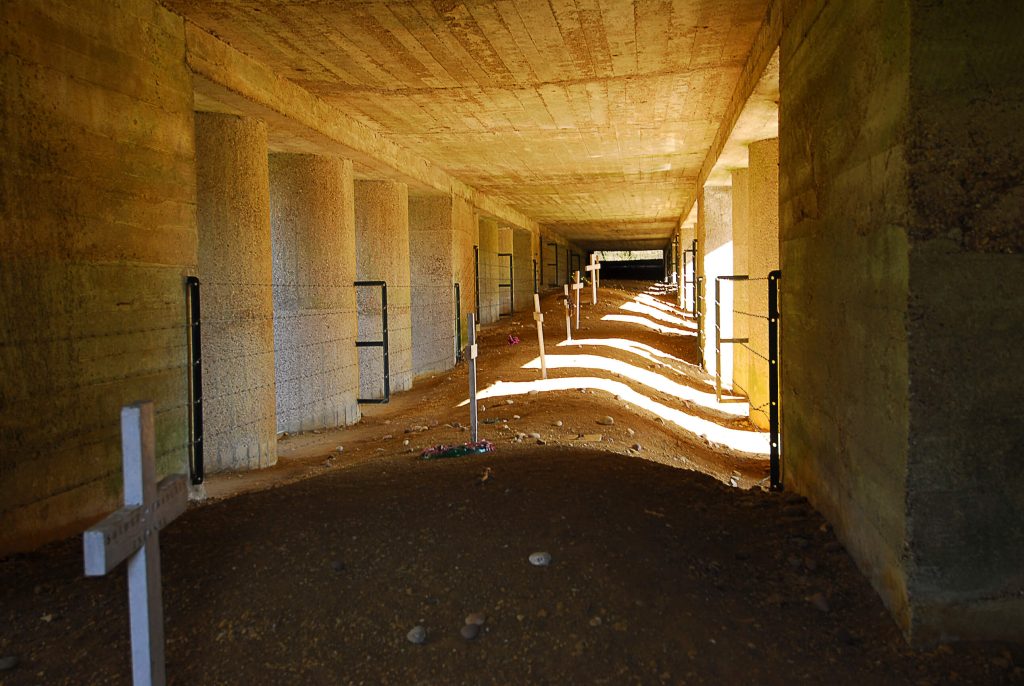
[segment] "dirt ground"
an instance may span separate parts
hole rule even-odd
[[[601,305],[586,308],[580,334],[588,339],[619,338],[654,347],[553,346],[565,336],[560,303],[546,298],[548,352],[553,356],[586,351],[633,367],[549,369],[552,380],[572,378],[561,391],[507,385],[536,381],[538,370],[520,368],[536,356],[536,336],[529,314],[503,320],[480,334],[480,389],[485,392],[482,435],[497,445],[494,453],[436,461],[418,460],[422,447],[469,438],[455,423],[467,424],[465,365],[425,381],[387,406],[366,407],[365,421],[349,429],[284,438],[278,467],[241,476],[215,475],[207,483],[208,501],[196,505],[161,534],[169,684],[780,684],[792,682],[851,684],[1024,683],[1024,651],[1020,646],[960,643],[913,651],[821,517],[798,496],[763,491],[767,460],[685,431],[662,406],[735,430],[753,432],[753,425],[671,384],[660,386],[644,370],[706,394],[709,380],[695,368],[695,337],[668,304],[651,305],[631,283],[603,289]],[[0,561],[0,656],[16,656],[18,665],[0,673],[0,684],[110,684],[130,682],[126,583],[122,568],[107,578],[83,579],[79,537]],[[468,613],[487,616],[478,637],[468,641],[459,634]],[[427,631],[424,644],[410,644],[406,634],[418,625]],[[527,558],[538,551],[551,554],[550,566],[532,566]],[[618,312],[637,319],[601,320]],[[631,301],[652,309],[621,309]]]

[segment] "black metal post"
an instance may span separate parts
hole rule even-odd
[[[781,270],[773,270],[768,275],[768,307],[769,329],[768,333],[769,367],[769,385],[770,463],[770,489],[775,490],[782,490],[780,455],[780,404],[779,349],[779,323],[780,317],[778,299]]]
[[[461,362],[462,358],[461,335],[462,335],[461,314],[461,304],[460,285],[457,281],[454,285],[455,305],[455,322],[456,326],[455,355],[456,363]]]
[[[704,328],[704,318],[703,313],[698,301],[702,297],[704,277],[699,275],[695,280],[694,300],[695,304],[694,309],[694,313],[697,323],[699,364],[702,368],[704,365],[704,339],[705,335]]]
[[[479,316],[480,308],[480,283],[479,260],[479,246],[474,246],[474,253],[475,295],[475,302],[476,312]]]
[[[203,483],[205,474],[203,442],[202,371],[201,322],[200,282],[197,276],[189,276],[186,280],[186,298],[187,302],[189,333],[188,348],[190,364],[189,387],[189,458],[191,482],[195,485]]]
[[[535,259],[533,259],[533,292],[538,294],[538,261]]]

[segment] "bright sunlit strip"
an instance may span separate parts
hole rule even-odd
[[[581,388],[606,391],[635,406],[653,413],[691,433],[740,452],[767,455],[769,451],[769,439],[767,434],[753,431],[744,431],[723,427],[712,422],[663,405],[635,391],[626,384],[609,379],[594,377],[571,377],[521,382],[498,382],[477,394],[478,399],[485,400],[489,398],[523,395],[533,392],[569,391]],[[465,406],[469,400],[464,400],[459,406]]]
[[[672,334],[684,336],[696,336],[694,332],[684,330],[659,324],[643,317],[631,315],[610,314],[602,317],[602,321],[613,321],[640,325],[664,334]]]
[[[703,385],[709,385],[707,380],[702,377],[699,367],[649,345],[628,339],[611,338],[607,339],[579,339],[567,340],[557,343],[559,347],[578,346],[605,347],[618,350],[635,355],[675,374],[686,378]],[[661,360],[664,359],[672,360],[684,366],[681,370]]]
[[[715,394],[701,391],[671,380],[660,374],[614,359],[597,355],[580,354],[576,355],[546,355],[546,365],[548,369],[572,368],[600,370],[620,375],[657,391],[730,416],[747,416],[749,411],[746,403],[719,403]],[[523,368],[539,368],[539,359],[534,359],[526,364]]]
[[[656,320],[670,324],[674,324],[687,327],[692,329],[696,329],[696,324],[667,313],[662,310],[652,306],[634,301],[628,301],[620,306],[620,309],[627,311],[646,315]]]

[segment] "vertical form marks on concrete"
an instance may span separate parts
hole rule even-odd
[[[424,196],[409,198],[409,230],[411,290],[412,359],[414,376],[449,369],[454,365],[455,347],[454,248],[456,242],[452,196]]]
[[[411,389],[413,376],[409,236],[409,207],[407,186],[403,183],[383,180],[355,181],[356,266],[357,280],[380,280],[387,281],[390,388],[393,393]],[[380,288],[364,287],[357,290],[359,340],[380,340],[382,333],[382,314],[380,308]],[[383,357],[379,348],[362,348],[359,354],[360,398],[382,398],[384,373]]]
[[[498,251],[498,228],[496,220],[485,217],[479,217],[479,238],[478,242],[479,254],[480,324],[494,323],[499,317],[499,268],[497,255]]]
[[[199,276],[203,292],[202,306],[205,455],[209,471],[254,469],[276,464],[276,424],[272,272],[267,135],[263,121],[231,115],[198,112],[195,117]]]
[[[102,0],[0,3],[3,47],[0,51],[0,143],[5,155],[0,170],[0,312],[6,324],[0,333],[0,555],[79,531],[83,523],[120,506],[122,488],[119,423],[120,407],[143,397],[155,401],[158,470],[160,475],[187,470],[187,361],[184,277],[193,272],[196,259],[194,156],[191,77],[184,59],[184,28],[181,18],[146,0],[119,7]],[[124,60],[133,63],[133,78],[125,79]]]
[[[358,365],[355,344],[356,322],[355,299],[355,231],[352,162],[338,158],[293,154],[269,155],[271,232],[273,264],[274,334],[277,430],[293,432],[346,425],[358,421]]]

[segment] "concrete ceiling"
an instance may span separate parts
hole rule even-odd
[[[164,0],[170,8],[352,116],[447,170],[452,176],[503,201],[583,247],[663,244],[688,208],[681,206],[693,188],[767,8],[768,0],[434,0],[326,2],[322,0]]]

